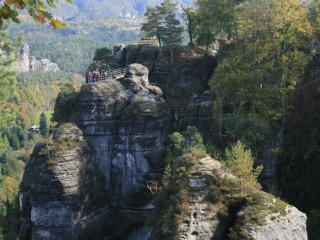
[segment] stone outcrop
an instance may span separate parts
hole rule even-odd
[[[214,57],[205,55],[205,50],[191,47],[181,47],[175,51],[174,58],[174,64],[170,71],[169,61],[170,54],[165,51],[161,51],[155,63],[153,71],[150,77],[150,81],[158,84],[166,95],[164,96],[173,97],[191,97],[195,93],[201,93],[207,88],[206,84],[213,72],[213,70],[216,64]]]
[[[25,43],[21,48],[20,53],[20,57],[13,65],[15,69],[19,72],[27,72],[37,70],[43,70],[44,72],[51,71],[59,71],[60,69],[56,63],[54,63],[48,59],[37,60],[34,56],[30,56],[29,53],[29,45]]]
[[[152,44],[135,43],[137,44],[131,44],[127,46],[121,45],[114,46],[113,51],[117,61],[119,65],[124,66],[129,66],[130,64],[137,63],[141,64],[148,68],[149,72],[150,71],[152,70],[157,59],[158,55],[160,51],[159,47],[156,46]]]
[[[169,61],[170,63],[170,53],[165,48],[160,51],[159,47],[148,43],[138,43],[134,44],[131,44],[125,47],[119,45],[114,47],[114,53],[120,66],[129,66],[130,64],[137,63],[141,64],[148,68],[149,72],[149,80],[161,88],[165,97],[181,97],[188,98],[195,93],[201,93],[207,88],[206,84],[213,72],[213,70],[216,65],[215,57],[206,55],[204,49],[193,47],[180,47],[175,50],[173,67],[170,71]]]
[[[113,50],[119,64],[128,67],[132,73],[125,77],[124,84],[129,85],[133,75],[135,75],[134,79],[139,79],[136,81],[139,89],[147,89],[151,92],[164,97],[169,104],[171,113],[175,120],[175,130],[184,130],[189,125],[197,126],[202,134],[209,135],[214,132],[212,122],[213,117],[211,111],[213,105],[214,97],[211,97],[210,100],[206,97],[213,94],[207,90],[207,82],[211,76],[216,62],[215,58],[206,54],[204,49],[192,47],[180,47],[175,50],[173,67],[170,71],[169,61],[170,53],[165,49],[160,50],[159,47],[149,43],[138,43],[125,46],[121,45],[115,46]],[[188,106],[189,98],[195,93],[203,96],[206,100],[201,102],[201,104],[191,105]],[[148,72],[140,66],[138,69],[133,69],[134,62],[140,64],[147,68]],[[147,73],[149,75],[148,79],[151,84],[145,82],[142,78],[137,76],[142,74],[146,80]],[[181,105],[179,103],[177,107],[173,106],[177,98],[179,102],[185,102]],[[142,84],[138,83],[142,80]],[[145,84],[149,84],[147,88]]]
[[[83,137],[81,130],[76,126],[69,124],[65,124],[60,127],[52,142],[42,143],[37,144],[32,154],[24,174],[20,189],[20,200],[21,218],[20,239],[71,239],[76,228],[81,227],[83,220],[97,215],[102,211],[105,206],[106,199],[105,183],[101,172],[92,160],[92,152],[88,143]]]
[[[246,235],[248,240],[259,240],[280,239],[278,240],[287,239],[291,239],[308,240],[306,225],[306,214],[301,212],[296,208],[288,205],[285,209],[285,215],[282,215],[278,212],[268,214],[265,218],[265,223],[259,226],[246,222],[241,221],[236,222],[236,228],[245,230]],[[242,216],[247,213],[245,209],[240,215]],[[273,201],[280,201],[274,198]]]
[[[57,135],[53,140],[52,145],[39,144],[35,148],[23,178],[20,196],[22,226],[20,230],[21,239],[27,239],[31,236],[33,240],[40,239],[146,239],[150,234],[150,229],[143,226],[152,208],[153,195],[147,186],[147,181],[161,178],[164,168],[164,157],[166,153],[166,141],[172,130],[172,121],[166,102],[158,95],[151,93],[148,89],[133,91],[127,90],[116,80],[110,80],[83,86],[79,94],[76,106],[71,114],[76,115],[76,125],[61,125]],[[143,84],[149,81],[145,78]]]
[[[140,64],[132,64],[127,67],[125,76],[123,80],[122,81],[124,84],[129,85],[134,84],[134,88],[136,91],[139,90],[146,90],[156,95],[160,96],[162,95],[162,91],[159,87],[151,85],[150,85],[148,77],[149,73],[149,69],[144,66]]]
[[[123,44],[119,44],[121,45],[115,45],[113,48],[113,53],[116,58],[117,63],[121,66],[123,66],[125,63],[125,45]]]
[[[284,240],[291,239],[307,240],[306,219],[306,215],[295,208],[268,194],[261,192],[261,196],[268,199],[264,204],[266,210],[258,210],[259,219],[252,217],[254,208],[263,208],[259,205],[255,206],[251,205],[238,210],[231,208],[221,211],[223,203],[218,200],[210,201],[207,193],[213,189],[210,183],[220,187],[219,182],[223,179],[234,178],[231,174],[222,169],[220,162],[216,161],[209,157],[198,160],[199,164],[193,169],[193,173],[189,178],[189,185],[191,189],[191,195],[189,201],[189,205],[190,215],[185,217],[182,223],[177,226],[177,235],[175,239],[188,240],[202,239],[209,240],[209,239],[222,240],[226,239],[231,228],[239,234],[237,239],[263,240],[272,239]]]
[[[20,51],[20,59],[16,62],[14,63],[13,67],[19,71],[17,72],[29,72],[30,68],[29,50],[29,45],[25,43],[21,48]]]
[[[212,132],[218,131],[218,127],[214,128],[211,126],[214,121],[218,121],[218,119],[214,119],[212,112],[213,104],[215,99],[215,95],[210,91],[206,90],[199,97],[199,103],[196,103],[194,99],[191,99],[192,103],[191,101],[185,108],[176,108],[177,111],[180,111],[180,119],[176,119],[177,123],[179,129],[185,129],[189,126],[196,126],[199,131],[203,133],[204,137],[211,136]]]
[[[148,204],[152,198],[149,191],[146,187],[146,179],[160,176],[163,169],[163,158],[165,154],[165,143],[168,134],[171,130],[171,118],[165,101],[159,96],[152,94],[145,90],[140,90],[135,94],[128,90],[124,92],[124,88],[119,82],[113,81],[96,84],[87,85],[89,94],[85,91],[80,92],[78,106],[79,126],[89,138],[94,150],[95,155],[94,160],[105,175],[106,179],[106,190],[111,194],[110,198],[112,203],[116,206],[129,207],[129,206],[142,207]]]

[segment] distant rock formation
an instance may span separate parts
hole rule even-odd
[[[168,136],[172,131],[172,119],[169,113],[167,104],[160,96],[152,93],[146,88],[134,92],[127,90],[116,80],[109,80],[83,86],[79,94],[76,108],[69,114],[77,114],[77,124],[62,124],[51,143],[38,144],[34,150],[23,177],[20,190],[21,224],[20,235],[21,239],[125,239],[140,240],[147,239],[150,234],[150,230],[142,225],[151,212],[153,196],[148,186],[148,180],[160,180],[164,169],[164,161]],[[140,74],[141,78],[132,75],[134,70],[126,72],[142,87],[148,86],[147,75]],[[143,66],[130,68],[143,71],[147,74],[147,70]]]
[[[60,69],[57,64],[52,62],[48,59],[37,60],[34,56],[30,56],[29,53],[29,45],[25,43],[21,48],[20,53],[20,59],[13,64],[14,68],[19,72],[27,72],[37,70],[43,70],[44,72],[51,71],[59,71]]]

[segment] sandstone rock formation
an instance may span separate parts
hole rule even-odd
[[[191,189],[191,196],[189,200],[189,205],[190,215],[185,217],[182,224],[178,225],[176,239],[190,240],[201,239],[207,240],[211,239],[218,240],[222,240],[226,239],[228,233],[230,234],[230,228],[234,229],[237,233],[241,233],[237,239],[241,239],[260,240],[274,239],[281,240],[295,239],[303,240],[307,240],[306,221],[306,215],[295,208],[270,195],[260,192],[268,200],[265,204],[264,210],[259,210],[258,214],[260,219],[253,217],[252,209],[257,207],[264,208],[260,206],[249,206],[236,212],[236,209],[230,208],[225,210],[221,213],[222,203],[218,201],[210,201],[208,197],[208,192],[213,190],[210,184],[219,184],[220,179],[232,178],[233,176],[221,168],[220,162],[216,161],[209,157],[200,160],[189,179],[189,185]]]
[[[242,222],[240,219],[236,224],[236,228],[240,229],[244,229],[249,240],[253,240],[286,239],[292,239],[307,240],[308,238],[306,226],[306,214],[301,212],[296,208],[288,205],[285,209],[285,216],[278,212],[268,214],[265,218],[265,224],[259,226],[246,222]],[[274,198],[273,201],[280,201]],[[245,209],[241,214],[246,213]]]
[[[42,143],[36,145],[26,168],[20,188],[20,200],[21,218],[20,239],[72,239],[73,233],[77,227],[81,227],[83,220],[95,216],[101,212],[105,206],[106,198],[105,184],[103,180],[102,173],[92,161],[92,152],[88,143],[83,137],[81,130],[75,126],[70,124],[66,124],[59,127],[57,134],[52,142]]]
[[[214,129],[212,128],[212,124],[214,121],[214,117],[212,114],[212,109],[215,98],[214,94],[210,91],[206,90],[199,97],[199,103],[191,102],[184,108],[176,108],[180,111],[181,115],[180,119],[177,119],[180,129],[185,129],[189,126],[196,126],[200,132],[204,133],[204,137],[211,136],[212,132],[218,131],[218,126]]]
[[[213,69],[216,64],[214,57],[206,55],[204,49],[192,47],[180,47],[175,51],[174,58],[174,66],[171,73],[169,64],[169,58],[170,54],[164,49],[160,50],[157,46],[147,43],[138,43],[136,44],[131,44],[125,47],[121,45],[114,47],[114,52],[120,65],[129,67],[131,72],[126,77],[127,81],[126,84],[130,84],[133,75],[136,75],[135,79],[138,79],[138,75],[149,75],[149,80],[152,84],[147,87],[145,81],[141,78],[135,82],[142,81],[143,84],[137,84],[143,89],[148,89],[149,91],[158,95],[163,95],[170,106],[170,110],[175,119],[175,130],[184,130],[189,125],[197,126],[202,133],[208,135],[214,131],[212,128],[212,121],[213,117],[211,113],[211,109],[213,105],[214,97],[206,97],[214,95],[207,90],[206,83],[213,73]],[[205,100],[199,105],[192,105],[188,106],[189,98],[196,93],[203,96]],[[137,69],[132,69],[133,63],[137,63],[146,67],[149,71],[147,72],[140,67]],[[183,106],[171,107],[177,98],[179,102],[187,102]]]
[[[125,59],[124,60],[125,52],[125,45],[123,44],[119,44],[121,45],[115,45],[113,48],[113,54],[115,55],[117,63],[121,66],[122,66],[126,63],[124,63]]]
[[[180,47],[175,51],[173,68],[170,71],[169,61],[169,53],[165,48],[160,51],[159,47],[152,44],[141,43],[131,44],[123,48],[123,46],[114,46],[114,54],[116,55],[118,63],[122,66],[129,66],[130,64],[137,63],[141,64],[148,68],[149,72],[149,81],[158,85],[162,90],[165,97],[171,97],[176,96],[188,98],[195,93],[203,92],[206,88],[206,84],[209,78],[211,77],[216,61],[214,57],[206,55],[204,49],[193,47]]]
[[[13,65],[15,69],[19,72],[28,72],[31,70],[43,70],[44,72],[49,71],[59,71],[60,69],[56,63],[54,63],[48,59],[37,60],[34,56],[30,56],[29,53],[29,45],[25,43],[21,48],[20,53],[20,58]]]
[[[89,138],[94,150],[95,155],[94,160],[105,175],[107,192],[110,193],[110,199],[114,206],[130,207],[128,206],[142,207],[148,204],[152,198],[150,192],[146,187],[146,179],[160,176],[163,166],[163,158],[165,154],[165,142],[171,130],[171,118],[165,101],[160,97],[144,90],[140,90],[135,94],[128,90],[124,92],[124,88],[119,82],[113,81],[96,84],[87,85],[88,89],[80,92],[78,106],[79,126]]]
[[[111,80],[83,86],[78,96],[77,106],[71,114],[76,115],[76,125],[61,125],[57,135],[50,144],[39,144],[35,148],[23,178],[20,196],[22,226],[20,230],[21,239],[76,239],[145,239],[150,233],[150,229],[143,226],[152,208],[153,197],[147,185],[147,181],[161,178],[164,166],[163,160],[166,152],[166,142],[169,134],[172,130],[172,122],[166,102],[159,96],[151,93],[147,90],[141,90],[134,92],[127,90],[116,80]]]
[[[14,66],[15,70],[16,69],[20,72],[28,72],[30,69],[29,49],[29,45],[25,43],[21,48],[20,51],[20,59],[16,62],[15,62],[13,66]]]
[[[160,49],[156,46],[152,44],[147,44],[137,43],[135,44],[131,44],[127,46],[122,45],[114,46],[113,51],[117,61],[119,65],[124,66],[129,66],[130,64],[137,63],[141,64],[148,68],[149,71],[151,71],[157,59]]]
[[[150,85],[148,77],[149,73],[148,68],[140,64],[132,64],[127,67],[125,77],[122,82],[127,85],[130,84],[134,83],[135,89],[136,90],[147,90],[152,93],[157,95],[160,96],[162,95],[162,91],[159,87]]]

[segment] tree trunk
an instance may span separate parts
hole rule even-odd
[[[235,5],[234,0],[232,0],[233,16],[234,27],[235,33],[235,39],[237,42],[238,38],[238,28],[236,16],[235,9]]]
[[[192,20],[190,15],[188,13],[187,17],[188,15],[189,22],[188,26],[189,40],[189,46],[194,46],[193,42],[192,31]]]
[[[171,36],[170,39],[170,65],[173,66],[173,41]]]
[[[159,37],[157,37],[160,49],[162,47],[161,44],[161,38]]]
[[[193,40],[192,33],[191,23],[190,22],[188,29],[189,27],[189,46],[194,46]]]

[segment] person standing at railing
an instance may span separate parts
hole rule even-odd
[[[108,76],[108,71],[106,69],[104,72],[104,77],[106,81]]]
[[[196,99],[196,103],[199,104],[200,104],[200,99],[198,95],[197,95]]]
[[[101,75],[98,69],[96,70],[97,72],[97,83],[100,79]]]
[[[198,95],[194,93],[193,97],[192,97],[194,105],[196,102],[197,96]]]
[[[96,70],[94,70],[93,73],[93,82],[97,82],[97,79],[98,75]]]
[[[89,83],[92,82],[93,82],[93,74],[90,70],[88,74]]]
[[[85,81],[86,85],[89,81],[89,70],[86,74]]]

